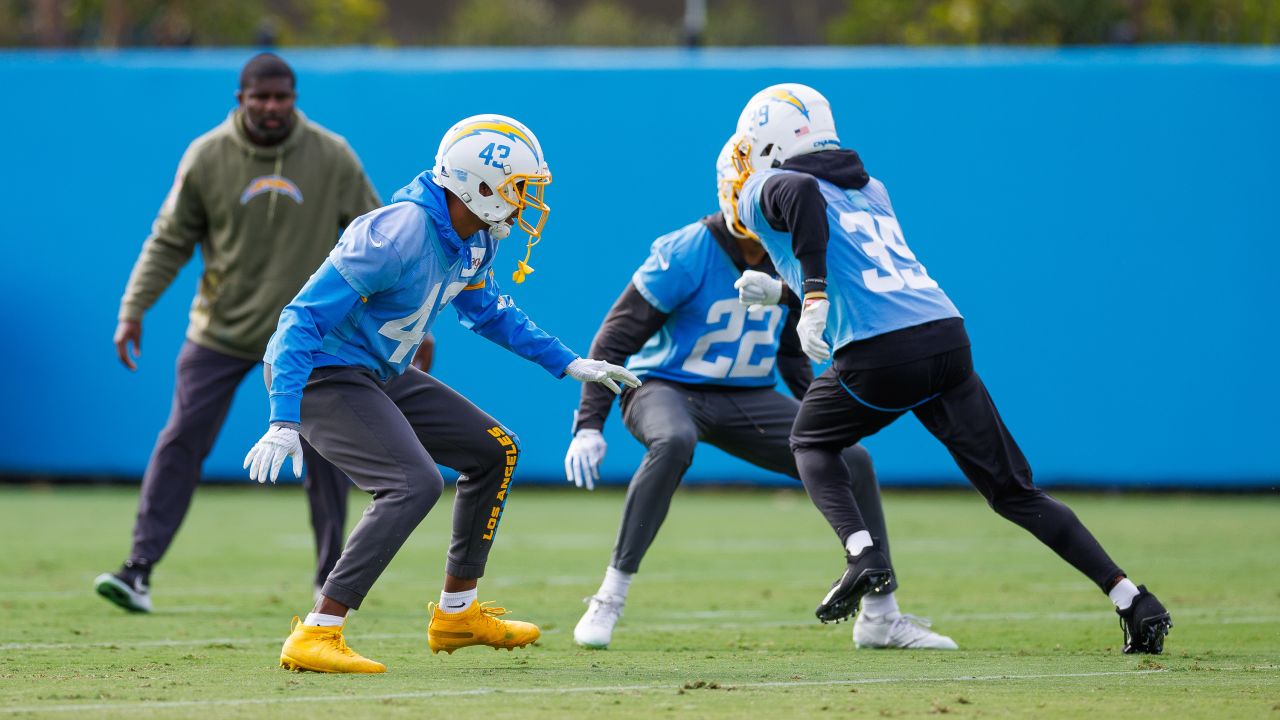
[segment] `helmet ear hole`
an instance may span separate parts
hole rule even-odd
[[[484,197],[488,197],[493,196],[494,192],[486,182],[481,182],[478,188],[479,193]]]

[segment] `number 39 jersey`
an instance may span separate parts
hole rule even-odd
[[[861,190],[845,189],[815,177],[826,202],[829,229],[827,290],[830,306],[826,335],[834,351],[852,342],[941,319],[961,317],[956,308],[908,247],[884,185],[873,177]],[[773,229],[763,215],[760,198],[767,178],[790,171],[773,169],[752,174],[744,185],[739,196],[739,215],[746,227],[758,235],[785,282],[792,288],[803,287],[802,269],[792,250],[792,235]]]
[[[650,304],[669,316],[661,328],[627,363],[627,367],[639,376],[655,377],[690,384],[751,387],[772,387],[776,382],[776,354],[788,308],[774,305],[752,312],[739,302],[734,283],[741,274],[703,222],[695,222],[656,240],[645,263],[632,275],[632,283]]]

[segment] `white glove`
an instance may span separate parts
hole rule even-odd
[[[807,300],[797,325],[797,330],[802,348],[808,357],[814,361],[820,363],[829,359],[831,355],[829,346],[822,336],[826,327],[829,310],[829,303],[827,299]]]
[[[263,484],[269,479],[274,485],[286,458],[292,458],[294,477],[302,477],[303,453],[298,431],[292,428],[278,425],[273,425],[247,454],[243,464],[244,468],[249,469],[249,477]]]
[[[594,480],[599,480],[599,466],[606,454],[607,444],[599,430],[583,428],[577,431],[572,440],[564,460],[567,480],[582,488],[585,483],[586,490],[594,490]]]
[[[734,287],[739,290],[739,302],[744,305],[748,305],[750,311],[754,312],[767,305],[777,305],[781,297],[783,285],[782,281],[774,278],[766,273],[753,270],[746,270],[738,280],[734,282]]]
[[[635,388],[640,386],[641,382],[634,374],[622,367],[598,360],[591,359],[577,358],[570,363],[564,371],[567,375],[581,382],[598,382],[606,386],[616,394],[620,394],[621,390],[616,381],[620,381],[629,387]]]

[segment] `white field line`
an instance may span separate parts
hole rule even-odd
[[[100,641],[80,643],[12,643],[0,645],[0,651],[47,650],[69,650],[85,648],[100,648],[123,649],[158,647],[182,647],[269,644],[281,643],[288,633],[282,632],[279,636],[271,637],[230,638],[168,639],[126,642]],[[426,632],[425,625],[420,633],[379,633],[361,634],[357,637],[363,640],[399,639],[425,637]]]
[[[0,714],[69,712],[140,711],[193,707],[209,708],[296,703],[319,703],[352,701],[373,702],[390,700],[493,695],[552,695],[596,693],[670,691],[680,688],[675,681],[664,684],[563,687],[559,688],[483,688],[460,690],[443,690],[362,695],[299,696],[279,698],[241,698],[210,700],[155,701],[58,705],[34,705],[0,708]],[[758,689],[804,687],[847,686],[915,682],[991,682],[1048,679],[1072,679],[1117,676],[1138,676],[1165,673],[1164,669],[1013,675],[926,677],[892,677],[814,681],[778,681],[725,684],[720,689]]]
[[[215,645],[247,646],[282,642],[287,633],[282,632],[278,637],[227,637],[128,641],[124,640],[111,641],[8,643],[0,644],[0,652],[70,650],[94,648],[125,649],[139,649],[157,647],[193,647]],[[765,628],[819,628],[815,621],[772,621],[750,619],[763,615],[763,611],[721,611],[717,614],[707,613],[708,617],[737,617],[737,621],[711,622],[636,623],[631,627],[623,626],[616,630],[621,635],[643,632],[680,632],[692,630],[745,630]],[[941,617],[947,623],[1008,620],[1021,622],[1041,620],[1064,621],[1098,621],[1113,618],[1114,613],[1102,611],[1084,612],[1036,613],[983,613],[946,615]],[[1218,617],[1219,609],[1184,609],[1175,613],[1181,617],[1211,617],[1216,624],[1280,624],[1280,616],[1256,616]],[[352,636],[360,640],[411,639],[425,636],[425,625],[420,631],[409,633],[357,633]],[[559,635],[560,628],[544,629],[543,635]],[[671,617],[689,617],[690,612]]]

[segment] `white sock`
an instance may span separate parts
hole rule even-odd
[[[861,601],[861,610],[863,614],[878,617],[898,613],[900,610],[893,592],[881,594],[871,593],[864,595]]]
[[[605,576],[598,593],[612,595],[625,599],[628,593],[633,574],[620,571],[611,566],[607,568]]]
[[[469,590],[451,593],[443,591],[441,593],[439,605],[442,612],[449,614],[454,614],[463,612],[470,607],[471,604],[477,600],[478,594],[478,590],[475,588]]]
[[[849,536],[845,542],[846,549],[851,557],[856,558],[867,548],[871,547],[873,544],[872,538],[867,530],[856,532]]]
[[[1137,586],[1128,578],[1124,578],[1111,589],[1108,594],[1111,600],[1116,605],[1117,609],[1122,611],[1128,609],[1139,593]]]
[[[308,626],[331,627],[338,627],[343,625],[346,617],[312,612],[307,615],[303,624]]]

